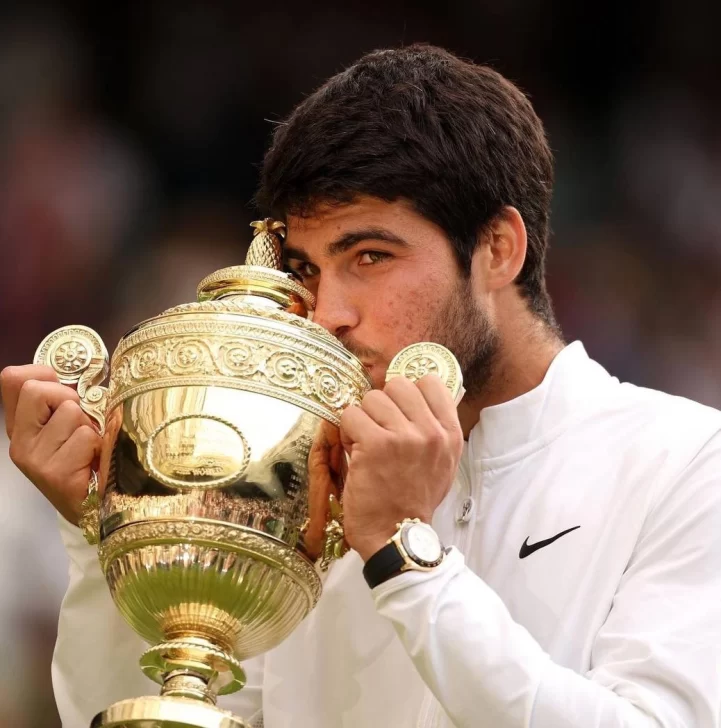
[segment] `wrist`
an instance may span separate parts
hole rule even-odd
[[[396,530],[395,523],[387,533],[380,533],[373,536],[359,540],[356,544],[351,544],[354,549],[360,556],[364,563],[368,561],[371,557],[387,545]]]
[[[397,529],[393,536],[378,550],[365,561],[363,575],[369,586],[373,588],[405,571],[412,570],[426,572],[431,571],[442,562],[445,554],[445,548],[431,525],[416,519],[405,519],[397,525]]]

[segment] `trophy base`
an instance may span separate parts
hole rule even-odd
[[[89,728],[249,728],[248,724],[230,713],[203,702],[187,698],[148,696],[117,702],[104,711],[96,715]]]

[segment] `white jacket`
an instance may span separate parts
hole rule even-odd
[[[363,581],[361,559],[352,552],[330,569],[319,605],[286,642],[264,657],[246,663],[250,686],[219,703],[247,719],[262,714],[265,728],[720,728],[721,702],[721,413],[683,399],[617,382],[575,342],[556,356],[541,386],[509,402],[484,410],[466,445],[457,481],[433,518],[441,540],[455,548],[432,573],[409,572],[388,581],[371,591]],[[144,646],[115,611],[93,552],[76,529],[65,524],[62,533],[71,558],[71,584],[63,606],[53,676],[64,728],[85,728],[94,714],[117,699],[158,692],[136,666]],[[539,543],[580,525],[547,545]]]

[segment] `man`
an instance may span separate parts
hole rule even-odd
[[[341,435],[351,461],[345,492],[346,533],[353,551],[331,567],[319,606],[280,647],[247,665],[250,685],[225,705],[246,716],[262,714],[265,728],[306,727],[627,728],[718,727],[721,699],[721,412],[678,398],[620,383],[589,358],[579,342],[564,346],[543,284],[552,181],[552,159],[541,124],[523,94],[494,71],[459,60],[438,48],[415,47],[369,54],[308,97],[277,130],[264,164],[259,203],[288,224],[286,261],[318,298],[314,319],[341,339],[366,365],[377,388],[342,418]],[[3,387],[13,459],[67,519],[62,529],[72,562],[70,587],[63,609],[53,677],[65,727],[81,726],[111,701],[150,691],[135,665],[141,646],[112,607],[94,555],[74,526],[98,443],[72,392],[56,384],[46,369],[20,367],[4,372]],[[416,386],[396,378],[384,387],[385,368],[396,351],[421,339],[451,347],[463,367],[467,394],[457,410],[438,379],[428,376]],[[429,571],[368,568],[407,517],[429,522],[450,551]]]

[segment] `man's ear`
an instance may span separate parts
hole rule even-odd
[[[490,292],[501,289],[513,282],[519,274],[525,261],[527,249],[527,237],[525,225],[517,208],[506,206],[488,225],[483,233],[483,239],[473,255],[472,266],[473,272],[482,280],[485,291]]]

